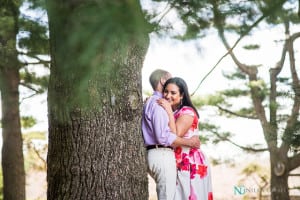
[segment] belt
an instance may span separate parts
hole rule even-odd
[[[147,150],[161,148],[169,148],[173,150],[174,149],[170,146],[156,145],[150,145],[146,146],[146,148]]]

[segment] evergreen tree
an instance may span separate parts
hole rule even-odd
[[[25,176],[22,138],[21,129],[19,103],[19,86],[22,85],[31,89],[35,92],[42,92],[48,79],[41,77],[38,78],[27,72],[26,67],[31,63],[24,60],[19,56],[26,56],[34,57],[34,64],[39,64],[42,60],[37,56],[43,54],[47,51],[48,47],[46,32],[46,26],[40,24],[35,20],[28,19],[19,11],[24,2],[20,0],[12,1],[0,0],[0,55],[0,85],[2,109],[2,132],[3,136],[2,157],[3,183],[3,191],[4,199],[10,200],[20,200],[25,199]],[[35,85],[37,82],[42,83],[40,86]]]
[[[48,103],[49,115],[49,141],[47,162],[48,200],[67,199],[105,199],[109,200],[126,199],[148,199],[148,183],[144,149],[141,133],[141,113],[142,105],[141,70],[148,43],[148,36],[149,28],[139,5],[138,1],[113,0],[109,1],[93,0],[81,1],[65,0],[67,1],[53,0],[47,2],[49,18],[49,22],[51,54],[51,73],[49,83]]]

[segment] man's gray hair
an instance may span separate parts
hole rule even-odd
[[[161,79],[162,78],[163,78],[167,79],[170,74],[169,72],[161,69],[156,69],[156,70],[152,72],[149,78],[150,83],[153,89],[154,90],[155,90],[159,83]]]

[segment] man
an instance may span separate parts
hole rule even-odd
[[[195,136],[189,139],[184,139],[176,136],[176,134],[171,131],[168,125],[169,119],[167,112],[157,102],[158,99],[163,97],[163,85],[172,75],[168,72],[157,68],[150,76],[149,80],[154,92],[144,105],[142,119],[142,130],[144,141],[147,151],[148,172],[152,176],[156,183],[156,189],[158,197],[158,200],[173,200],[175,193],[177,172],[176,168],[175,155],[172,147],[180,146],[199,147],[200,143],[198,136]]]

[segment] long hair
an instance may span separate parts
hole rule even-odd
[[[188,90],[187,84],[186,83],[182,78],[178,77],[174,77],[167,80],[164,85],[163,90],[164,91],[167,85],[172,83],[173,84],[177,85],[179,89],[180,95],[182,95],[183,96],[182,103],[179,107],[180,110],[183,106],[188,106],[192,108],[194,110],[198,117],[199,119],[199,115],[197,110],[193,104],[190,97]]]

